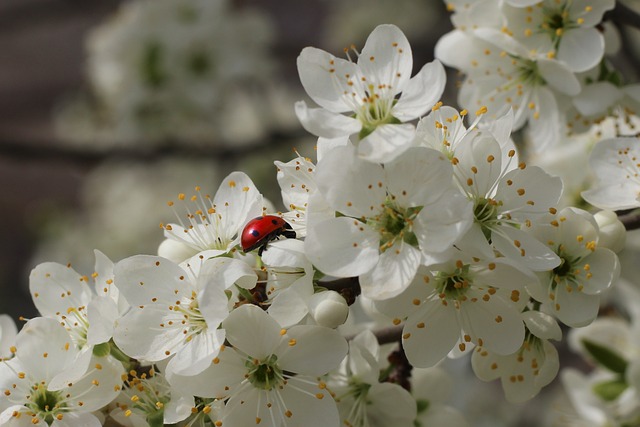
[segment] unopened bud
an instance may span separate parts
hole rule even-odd
[[[318,325],[331,328],[335,328],[343,324],[346,320],[349,312],[349,308],[346,301],[341,295],[334,291],[325,291],[314,294],[309,301],[309,307],[310,313],[313,317]]]
[[[625,227],[613,211],[604,210],[595,214],[594,217],[599,227],[600,234],[599,235],[598,246],[607,248],[617,253],[624,248],[626,241],[626,231]]]

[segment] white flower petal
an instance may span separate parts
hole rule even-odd
[[[557,55],[557,59],[567,64],[570,69],[575,72],[581,72],[589,70],[598,64],[602,59],[604,52],[604,38],[598,29],[592,27],[588,28],[583,27],[581,28],[574,28],[564,33],[561,39]]]
[[[121,362],[112,357],[104,357],[98,358],[94,356],[89,363],[89,369],[83,377],[75,381],[72,385],[67,387],[64,392],[70,396],[67,400],[68,406],[74,408],[82,407],[82,410],[77,412],[91,412],[99,410],[115,399],[120,392],[122,381],[121,377],[125,372],[124,368]]]
[[[78,354],[75,359],[73,364],[65,368],[62,372],[58,372],[49,382],[48,389],[54,391],[61,390],[68,387],[68,385],[76,382],[86,374],[90,363],[92,359],[92,348],[86,345]]]
[[[605,113],[607,109],[613,106],[617,103],[624,97],[624,93],[617,87],[608,81],[596,82],[586,85],[579,94],[572,99],[573,104],[581,115],[588,116],[592,116]]]
[[[404,122],[417,118],[423,115],[433,107],[440,98],[444,89],[446,82],[446,76],[444,68],[440,62],[436,60],[435,61],[425,64],[418,74],[412,78],[404,89],[400,98],[392,110],[394,117]]]
[[[257,189],[252,181],[245,173],[236,171],[229,174],[221,183],[214,197],[213,202],[215,209],[214,215],[219,219],[219,226],[216,230],[223,242],[235,240],[225,249],[230,250],[235,243],[239,243],[239,236],[245,224],[252,218],[262,215],[263,201],[262,196]]]
[[[287,288],[278,293],[267,310],[270,315],[283,327],[290,327],[300,322],[309,312],[309,310],[305,301],[300,294],[294,288]]]
[[[532,142],[533,150],[539,152],[548,147],[552,147],[557,145],[564,125],[562,113],[554,95],[548,87],[538,87],[531,93],[531,99],[534,106],[533,110],[529,109],[524,103],[521,106],[522,111],[528,116],[528,122],[529,126],[526,130],[526,138]]]
[[[361,140],[358,145],[358,156],[371,162],[382,163],[391,161],[404,152],[412,145],[412,141],[415,134],[415,127],[411,124],[384,124],[379,126],[370,134]]]
[[[504,258],[498,258],[485,262],[481,262],[488,267],[474,271],[473,275],[475,284],[479,286],[490,286],[503,289],[514,290],[523,290],[523,287],[529,284],[537,282],[537,278],[533,273],[526,269],[512,264]]]
[[[153,299],[172,303],[182,295],[191,296],[191,288],[185,290],[185,285],[189,280],[185,271],[176,264],[164,258],[146,255],[136,255],[118,262],[114,268],[115,283],[120,291],[131,305],[143,305],[152,303]],[[173,290],[180,290],[177,294]]]
[[[525,334],[525,329],[519,311],[515,309],[512,303],[508,303],[497,293],[490,297],[486,297],[484,292],[476,292],[468,291],[469,301],[464,303],[464,308],[468,322],[463,325],[465,332],[471,336],[473,342],[482,342],[482,346],[501,355],[506,355],[515,352],[522,344]]]
[[[347,342],[336,330],[320,326],[310,325],[297,325],[286,330],[286,334],[282,336],[282,341],[274,353],[278,355],[278,364],[283,370],[299,374],[314,376],[321,376],[336,368],[347,354],[348,348]]]
[[[378,261],[372,270],[360,275],[360,286],[362,291],[362,295],[373,300],[381,300],[391,298],[399,294],[406,289],[414,278],[421,260],[421,252],[412,246],[402,241],[398,241],[391,247],[380,253]]]
[[[337,211],[349,216],[360,218],[375,215],[382,209],[380,205],[385,201],[386,197],[385,175],[382,166],[364,161],[355,155],[355,149],[351,146],[336,148],[324,156],[322,161],[317,165],[316,174],[316,179],[318,183],[318,188],[328,203]]]
[[[0,358],[9,358],[11,355],[11,347],[14,346],[16,337],[18,333],[17,327],[13,319],[9,315],[5,314],[0,314]]]
[[[492,259],[495,255],[493,247],[489,243],[486,238],[479,223],[474,221],[468,231],[460,239],[455,245],[455,246],[463,252],[482,259]]]
[[[460,334],[460,328],[457,320],[456,311],[452,304],[444,305],[438,300],[425,303],[419,311],[409,316],[404,327],[402,345],[411,364],[417,367],[431,367],[443,359],[456,343]]]
[[[170,317],[167,308],[154,304],[140,308],[135,306],[123,317],[119,319],[114,330],[113,338],[118,347],[129,356],[138,359],[153,361],[164,360],[181,348],[185,339],[182,328],[177,325],[169,328],[167,321],[176,322],[177,315]]]
[[[603,209],[619,210],[633,208],[640,206],[640,180],[637,175],[640,168],[634,160],[640,156],[640,147],[635,138],[615,138],[602,141],[593,148],[589,161],[592,169],[597,176],[598,182],[596,187],[582,193],[583,198],[592,204]]]
[[[596,318],[600,304],[600,297],[597,295],[591,295],[575,290],[573,286],[568,286],[561,281],[556,288],[555,293],[555,299],[549,305],[553,311],[552,312],[559,320],[568,326],[575,328],[579,328],[588,325]]]
[[[311,262],[322,272],[339,277],[351,277],[363,274],[371,269],[377,264],[379,256],[379,234],[368,226],[352,218],[341,217],[324,221],[309,229],[305,242],[305,249]]]
[[[414,232],[418,240],[422,252],[428,256],[434,253],[441,253],[447,250],[470,228],[473,221],[472,205],[467,198],[456,192],[457,193],[446,193],[435,203],[431,206],[425,206],[420,212],[415,220]]]
[[[437,42],[435,48],[435,57],[446,65],[456,68],[464,72],[468,72],[471,67],[471,63],[470,58],[477,54],[477,45],[478,41],[465,32],[460,30],[455,30],[443,35]]]
[[[374,301],[376,309],[388,316],[399,319],[410,315],[420,307],[415,305],[414,301],[419,301],[426,300],[430,293],[435,291],[431,285],[433,277],[427,268],[420,266],[414,279],[407,289],[403,293],[396,297],[383,300]]]
[[[120,316],[116,303],[110,298],[101,298],[96,297],[91,301],[87,307],[87,318],[89,322],[89,327],[87,331],[87,344],[94,345],[106,342],[110,340],[112,336],[115,322]]]
[[[71,366],[77,357],[78,352],[65,328],[57,321],[51,318],[38,317],[28,321],[22,328],[16,338],[16,355],[24,366],[24,370],[34,377],[48,382],[57,373]],[[43,357],[44,353],[48,356]]]
[[[558,266],[561,261],[557,254],[544,244],[531,235],[519,229],[509,226],[500,226],[497,232],[492,232],[492,242],[496,249],[504,256],[517,263],[521,263],[528,268],[534,271],[543,271],[550,270]]]
[[[343,115],[331,112],[321,108],[309,108],[303,100],[295,103],[295,112],[303,127],[309,132],[317,136],[325,138],[337,138],[344,137],[359,132],[362,127],[361,122],[353,118]]]
[[[347,136],[341,136],[334,138],[327,138],[319,137],[316,146],[316,151],[317,161],[320,162],[326,153],[330,152],[334,148],[348,145],[351,142]]]
[[[411,48],[407,39],[401,30],[394,25],[379,25],[370,33],[358,59],[358,65],[369,82],[377,86],[381,84],[389,85],[396,93],[403,91],[411,76],[413,61]]]
[[[191,235],[185,233],[183,239],[190,240],[191,245],[188,244],[182,241],[175,240],[172,238],[167,238],[161,242],[158,248],[158,255],[162,257],[170,260],[176,263],[180,263],[192,257],[198,253],[198,250],[193,247],[195,244]],[[173,230],[169,230],[172,232],[181,228],[176,224],[169,224]],[[165,229],[165,235],[168,233]]]
[[[414,423],[417,413],[417,407],[415,398],[406,390],[399,385],[386,382],[373,384],[367,395],[368,408],[367,412],[369,420],[374,420],[380,426],[407,427],[415,427]]]
[[[528,311],[521,314],[528,329],[535,336],[546,340],[551,339],[558,341],[562,339],[562,332],[557,322],[552,317],[545,313],[538,311]]]
[[[225,348],[225,350],[220,352],[216,360],[207,368],[198,375],[190,376],[179,375],[172,372],[167,372],[167,380],[171,384],[172,388],[178,390],[181,394],[189,396],[196,396],[214,398],[223,398],[232,394],[245,378],[247,371],[245,364],[246,359],[243,357],[232,348]]]
[[[69,308],[85,307],[90,301],[92,297],[91,289],[81,275],[76,272],[69,266],[51,262],[47,262],[38,265],[32,271],[30,275],[29,284],[30,291],[37,309],[44,316],[53,317],[60,313],[66,313]]]
[[[297,58],[297,66],[300,80],[307,94],[320,106],[333,113],[343,113],[351,110],[350,106],[345,100],[344,90],[352,91],[347,82],[358,78],[359,72],[356,64],[344,59],[338,58],[322,50],[311,47],[305,47]]]
[[[433,203],[444,193],[451,190],[453,174],[453,169],[449,160],[440,152],[429,148],[419,147],[411,147],[393,161],[385,163],[384,170],[387,180],[387,189],[399,206],[408,207],[422,206]]]
[[[226,330],[226,337],[229,342],[240,351],[250,356],[261,360],[273,354],[281,339],[280,332],[281,328],[275,320],[259,307],[245,304],[232,311],[222,325]]]
[[[582,273],[579,277],[580,282],[584,287],[582,291],[589,295],[599,294],[609,288],[619,278],[621,267],[617,255],[611,250],[604,248],[597,248],[592,254],[584,258],[580,263],[576,264],[576,269]]]
[[[60,420],[55,419],[51,425],[51,427],[75,427],[79,426],[88,427],[101,427],[102,424],[98,418],[94,414],[90,413],[82,413],[70,412],[64,414],[64,417]],[[6,424],[2,424],[3,426]]]
[[[547,212],[557,205],[561,195],[563,186],[561,178],[549,175],[542,168],[535,166],[529,166],[524,169],[516,169],[506,174],[500,181],[496,198],[502,202],[499,209],[501,213],[508,213],[513,218],[523,221]]]
[[[210,366],[212,359],[218,355],[220,348],[224,343],[225,337],[225,330],[219,329],[213,329],[192,336],[188,345],[182,346],[171,359],[167,366],[166,371],[183,375],[191,376],[199,374]]]

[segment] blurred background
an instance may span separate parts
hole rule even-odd
[[[227,172],[238,169],[248,172],[260,190],[278,206],[280,202],[273,160],[289,161],[295,147],[301,154],[313,157],[314,140],[300,127],[293,113],[293,102],[305,98],[297,74],[295,59],[303,47],[313,45],[342,56],[342,49],[353,43],[361,48],[369,32],[379,23],[396,23],[406,32],[414,50],[414,70],[432,59],[434,43],[451,28],[443,2],[427,0],[420,2],[349,1],[239,0],[225,2],[157,2],[52,0],[3,0],[0,4],[0,188],[2,192],[0,219],[4,229],[0,251],[0,311],[15,317],[36,315],[27,292],[29,271],[40,261],[70,262],[76,270],[89,275],[93,270],[93,248],[101,250],[115,261],[136,253],[154,253],[163,235],[158,223],[176,220],[166,201],[198,184],[212,194]]]
[[[230,0],[226,2],[209,0],[88,1],[72,0],[1,0],[0,5],[0,223],[3,227],[0,248],[0,313],[29,318],[37,315],[28,292],[29,271],[40,262],[70,263],[80,274],[92,274],[95,248],[116,261],[135,254],[154,254],[163,236],[158,224],[175,221],[175,214],[165,203],[199,184],[205,193],[214,194],[224,176],[235,169],[245,171],[276,207],[282,207],[273,160],[289,161],[296,153],[314,158],[315,139],[302,129],[293,112],[293,102],[306,98],[297,74],[296,57],[305,46],[315,46],[341,56],[344,48],[353,44],[361,48],[368,34],[380,23],[395,23],[405,32],[413,49],[414,73],[433,58],[435,42],[452,28],[444,2],[437,0]],[[499,383],[484,384],[473,376],[467,359],[451,362],[448,369],[457,382],[453,393],[472,426],[538,426],[553,398],[552,393],[543,393],[527,405],[505,405]],[[620,26],[624,50],[615,60],[631,80],[637,81],[637,44],[630,43],[638,31]],[[456,106],[456,74],[450,70],[443,103]]]

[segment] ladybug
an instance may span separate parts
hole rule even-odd
[[[271,241],[281,236],[288,238],[295,238],[297,234],[293,230],[290,224],[280,217],[273,215],[267,215],[254,218],[247,223],[242,231],[241,240],[241,244],[242,248],[245,253],[249,252],[259,247],[258,255],[261,256],[267,245]]]

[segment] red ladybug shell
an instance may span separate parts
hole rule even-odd
[[[295,233],[287,222],[280,217],[273,215],[268,215],[257,217],[249,221],[245,226],[242,232],[241,239],[241,245],[244,252],[249,252],[261,246],[260,253],[265,248],[269,241],[276,239],[280,235],[287,237],[295,237]]]

